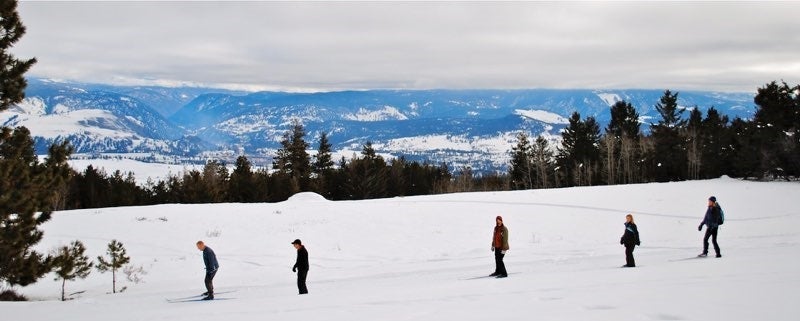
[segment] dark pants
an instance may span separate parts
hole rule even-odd
[[[505,254],[503,254],[501,249],[497,248],[495,250],[495,257],[496,269],[494,274],[497,275],[507,276],[507,273],[503,260]]]
[[[207,272],[204,280],[205,284],[205,286],[209,295],[213,295],[213,279],[217,271],[212,271],[214,272]]]
[[[626,244],[625,246],[626,262],[626,266],[629,267],[635,267],[635,261],[633,255],[635,244],[629,244],[631,245]]]
[[[718,243],[717,244],[718,227],[714,227],[716,228],[707,228],[706,231],[704,238],[704,246],[703,253],[706,254],[708,253],[709,243],[708,241],[710,237],[711,237],[713,245],[717,255],[721,254],[720,253],[720,249]]]
[[[299,294],[307,294],[308,290],[306,286],[306,280],[308,272],[308,270],[306,269],[298,269],[297,274],[297,285],[299,290]]]

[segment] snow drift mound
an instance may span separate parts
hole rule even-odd
[[[309,202],[317,202],[328,201],[324,197],[316,193],[312,192],[302,192],[294,195],[290,197],[287,201],[292,202],[300,202],[304,203]]]

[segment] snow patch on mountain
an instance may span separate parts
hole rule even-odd
[[[269,119],[262,115],[243,115],[243,116],[232,118],[218,124],[214,125],[214,128],[227,133],[236,134],[244,134],[267,131],[268,130],[275,130],[276,125],[270,124]]]
[[[609,106],[611,106],[618,102],[623,100],[618,94],[610,93],[596,93],[597,96],[602,100]]]
[[[532,119],[541,121],[550,124],[568,124],[569,122],[566,118],[554,113],[542,110],[526,110],[516,109],[514,113],[521,116]]]
[[[4,125],[13,127],[24,126],[39,137],[51,139],[73,135],[89,136],[99,139],[127,139],[135,137],[135,133],[125,127],[122,121],[112,113],[104,110],[90,109],[71,111],[46,115],[33,115],[25,113],[17,113],[17,109],[0,113],[0,119],[9,119]]]
[[[22,101],[16,105],[11,107],[9,111],[13,113],[25,114],[34,115],[42,115],[46,114],[46,104],[43,99],[37,97],[32,98],[26,98]]]
[[[356,113],[347,114],[342,117],[348,120],[368,122],[373,121],[400,120],[406,120],[409,118],[397,109],[397,108],[390,106],[384,106],[384,109],[374,110],[369,110],[364,108],[360,108]]]

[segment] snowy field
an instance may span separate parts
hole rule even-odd
[[[329,202],[310,194],[300,194],[285,202],[272,204],[168,205],[59,212],[44,227],[46,235],[39,247],[45,251],[78,238],[85,243],[92,258],[102,254],[111,238],[123,242],[134,264],[145,267],[144,283],[121,282],[125,292],[111,295],[111,275],[94,272],[88,279],[67,283],[68,293],[75,293],[70,301],[60,302],[60,281],[54,281],[52,275],[20,291],[34,301],[21,303],[0,302],[4,320],[106,321],[111,320],[488,320],[797,320],[800,314],[800,211],[798,205],[800,182],[746,182],[722,177],[707,181],[489,193],[472,193],[362,201]],[[715,195],[726,212],[726,223],[719,229],[723,258],[693,258],[702,251],[702,232],[697,231],[709,195]],[[204,293],[202,258],[194,243],[202,239],[215,250],[221,265],[215,281],[218,301],[171,303],[166,300]],[[505,260],[510,274],[507,279],[481,278],[495,269],[490,242],[495,215],[502,215],[510,232],[510,249]],[[624,249],[619,243],[626,213],[632,213],[641,232],[642,246],[635,251],[638,268],[624,269]],[[302,238],[310,254],[309,295],[298,296],[292,267],[297,253],[289,242]]]

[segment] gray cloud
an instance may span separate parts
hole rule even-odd
[[[95,82],[133,84],[197,84],[255,89],[322,90],[388,88],[653,88],[752,91],[772,79],[800,83],[800,26],[794,15],[800,11],[800,2],[741,3],[737,2],[582,2],[578,3],[532,2],[400,2],[54,2],[22,1],[19,10],[28,31],[13,51],[20,57],[36,56],[40,61],[29,73],[35,76]]]

